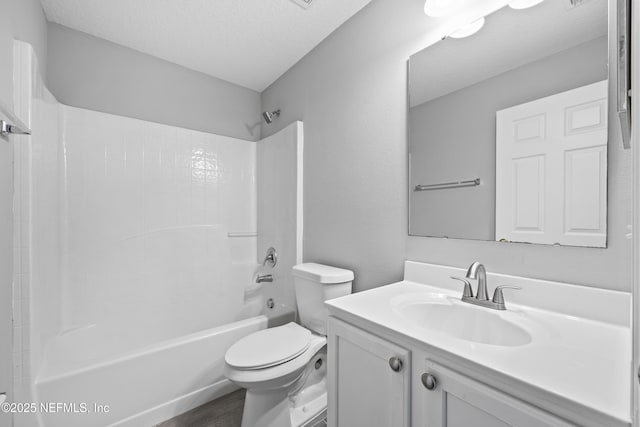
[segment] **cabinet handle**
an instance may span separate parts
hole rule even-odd
[[[437,381],[436,377],[431,374],[427,373],[423,373],[421,377],[421,380],[424,386],[429,390],[434,390],[437,386]]]
[[[401,371],[403,366],[403,363],[401,359],[397,357],[393,357],[389,359],[389,365],[392,371],[397,372]]]

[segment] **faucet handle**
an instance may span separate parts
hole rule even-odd
[[[464,283],[463,297],[467,297],[471,298],[473,297],[473,293],[470,281],[464,278],[463,278],[452,276],[449,278],[460,281]]]
[[[268,266],[274,268],[277,263],[277,258],[278,258],[276,250],[274,247],[269,247],[267,251],[267,253],[262,264],[264,266]]]
[[[502,285],[496,287],[494,293],[492,300],[494,304],[495,303],[504,307],[504,302],[503,289],[509,289],[520,290],[523,288],[516,286]]]

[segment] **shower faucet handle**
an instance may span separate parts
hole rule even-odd
[[[277,253],[274,247],[269,247],[268,249],[262,265],[265,266],[269,265],[268,266],[272,268],[277,264]]]

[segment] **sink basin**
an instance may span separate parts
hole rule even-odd
[[[443,297],[439,298],[432,298],[415,301],[390,301],[396,312],[410,321],[426,329],[446,334],[461,340],[497,346],[514,347],[525,345],[531,342],[531,335],[524,329],[504,317],[504,312],[497,312],[490,309],[471,305],[451,298]]]

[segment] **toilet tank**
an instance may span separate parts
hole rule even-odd
[[[326,335],[327,310],[323,302],[327,300],[350,294],[352,290],[353,272],[349,270],[313,263],[303,263],[293,267],[293,273],[296,294],[296,298],[301,324],[317,334]]]

